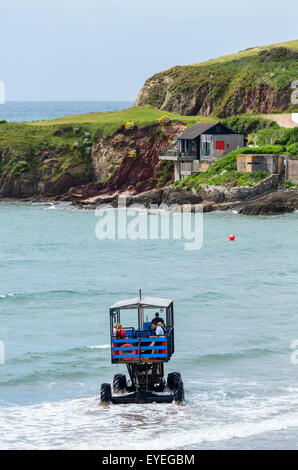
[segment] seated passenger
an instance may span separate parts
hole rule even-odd
[[[154,324],[158,324],[156,323],[161,322],[165,327],[165,323],[162,317],[160,317],[158,311],[157,313],[156,311],[155,316],[152,320],[152,325]]]
[[[157,336],[164,336],[165,332],[163,327],[163,323],[161,322],[157,322],[159,323],[155,323],[152,325],[155,330],[154,334]]]
[[[163,327],[163,324],[160,322],[156,323],[154,323],[152,324],[153,336],[164,336],[165,334]],[[158,341],[155,341],[151,343],[150,346],[151,347],[155,346],[155,343],[158,347],[162,343]],[[158,350],[152,350],[152,354],[157,354],[158,352]]]
[[[125,339],[126,337],[126,333],[121,324],[118,324],[118,328],[116,332],[116,339]]]

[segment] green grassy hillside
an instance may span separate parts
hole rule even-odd
[[[106,135],[110,135],[115,129],[117,130],[128,121],[132,121],[139,127],[144,127],[153,125],[158,123],[158,119],[166,114],[171,121],[176,121],[183,122],[187,124],[192,124],[199,120],[206,121],[206,118],[202,116],[184,116],[170,112],[166,113],[149,105],[145,106],[135,107],[117,111],[92,113],[67,116],[56,119],[45,121],[39,121],[27,123],[30,126],[51,126],[69,124],[81,124],[93,126],[93,125],[102,130]],[[207,121],[212,121],[212,119],[208,117]]]
[[[248,49],[224,56],[223,56],[203,62],[192,65],[209,65],[231,61],[256,56],[260,52],[268,49],[284,47],[292,50],[298,52],[298,40],[294,40],[285,42],[277,43],[270,45],[263,46],[252,48],[248,48]]]
[[[114,134],[128,122],[139,128],[143,128],[153,126],[158,126],[158,119],[165,114],[164,112],[148,106],[132,108],[119,111],[99,113],[93,113],[69,116],[51,120],[19,123],[0,121],[0,152],[4,153],[10,153],[12,156],[28,158],[46,150],[51,150],[55,152],[64,154],[80,155],[85,158],[91,145],[95,143],[98,138],[102,136],[108,137]],[[199,120],[207,120],[203,117],[193,116],[183,116],[172,113],[166,113],[171,122],[182,122],[190,126]],[[213,121],[210,117],[208,120]]]
[[[183,128],[182,123],[189,126],[198,121],[214,120],[214,117],[194,116],[185,116],[166,112],[172,126],[164,126],[157,121],[166,113],[150,106],[142,106],[119,111],[103,113],[95,113],[73,116],[68,116],[53,120],[25,123],[7,123],[0,120],[0,193],[7,195],[15,195],[20,198],[38,191],[43,194],[59,194],[69,187],[81,185],[94,180],[94,153],[98,152],[98,142],[101,141],[101,147],[105,155],[105,170],[110,182],[121,180],[122,186],[132,174],[135,185],[139,183],[139,176],[145,168],[150,168],[150,172],[143,179],[154,179],[157,185],[170,179],[168,174],[156,178],[156,171],[164,171],[158,167],[158,149],[167,145],[168,139],[173,139]],[[282,129],[275,122],[256,116],[237,116],[223,120],[232,130],[246,135],[253,132],[258,134],[260,143],[272,142],[283,144],[285,150],[295,157],[298,153],[297,144],[297,129]],[[139,147],[138,158],[129,162],[125,168],[119,165],[119,161],[125,159],[128,151]],[[121,129],[119,144],[115,135]],[[124,170],[128,172],[123,182],[122,179]],[[126,130],[127,122],[131,128]],[[196,185],[198,181],[192,181]]]
[[[237,171],[237,156],[239,153],[244,154],[279,154],[285,152],[285,147],[278,145],[272,145],[270,146],[264,146],[257,148],[244,148],[232,151],[231,153],[221,158],[206,171],[199,174],[194,174],[175,183],[180,189],[189,190],[191,189],[200,190],[202,184],[210,185],[231,187],[236,186],[253,186],[269,176],[265,171],[259,171],[251,173],[243,173]]]
[[[166,113],[147,106],[119,111],[69,116],[47,121],[19,123],[0,121],[0,191],[4,186],[3,193],[18,194],[22,191],[26,194],[35,190],[36,185],[41,181],[48,192],[61,192],[64,187],[71,185],[75,186],[93,180],[92,151],[99,139],[112,137],[120,128],[125,133],[129,135],[130,130],[125,130],[125,124],[129,123],[135,135],[136,129],[144,129],[148,135],[147,140],[154,142],[159,138],[161,142],[165,135],[162,131],[163,126],[157,120]],[[180,122],[190,125],[198,121],[198,117],[186,117],[167,112],[168,117],[171,122]],[[126,153],[131,149],[127,143]],[[111,153],[111,167],[113,158]],[[34,182],[34,188],[32,189],[32,182]],[[14,189],[17,183],[18,189]]]
[[[137,106],[147,104],[169,111],[187,115],[215,115],[222,117],[246,113],[268,113],[274,111],[288,111],[296,109],[290,99],[292,91],[291,84],[298,76],[298,40],[255,48],[197,64],[182,66],[177,66],[165,71],[156,74],[147,80],[136,101]]]

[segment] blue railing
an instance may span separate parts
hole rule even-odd
[[[150,358],[154,359],[161,358],[166,359],[168,356],[168,342],[166,337],[162,337],[158,337],[138,338],[116,339],[112,338],[112,359],[125,359],[123,360],[134,359]],[[143,343],[150,343],[155,343],[151,346],[143,345]],[[124,351],[131,351],[131,354],[123,354]],[[131,346],[121,346],[121,344],[131,344]],[[152,353],[145,353],[150,351]],[[161,353],[158,351],[162,351]]]

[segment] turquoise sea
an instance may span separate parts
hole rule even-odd
[[[204,214],[204,244],[200,251],[184,251],[184,240],[98,240],[94,234],[98,218],[93,211],[79,210],[66,203],[21,203],[2,201],[0,205],[0,339],[5,343],[6,363],[0,366],[0,449],[156,449],[160,448],[179,449],[297,449],[298,411],[298,365],[291,362],[292,342],[298,339],[298,318],[297,314],[298,248],[297,239],[298,213],[273,217],[248,217],[230,212]],[[114,373],[124,371],[122,366],[111,366],[110,361],[108,307],[118,300],[136,296],[140,287],[146,295],[174,298],[176,351],[165,371],[181,371],[185,385],[186,406],[166,405],[124,405],[98,406],[101,382],[111,381]],[[230,242],[227,236],[235,232],[236,242]]]
[[[183,240],[98,240],[95,235],[96,217],[94,211],[77,210],[66,204],[50,203],[39,204],[2,202],[0,206],[0,274],[1,278],[0,307],[1,324],[0,337],[6,348],[6,363],[0,366],[0,448],[159,448],[166,435],[163,448],[297,448],[296,435],[298,424],[298,366],[291,363],[291,342],[298,338],[297,299],[298,257],[297,234],[298,214],[267,218],[241,216],[230,213],[212,213],[204,215],[204,244],[202,250],[185,252]],[[186,390],[186,405],[124,405],[105,407],[98,406],[100,382],[112,380],[113,374],[124,366],[111,366],[108,330],[108,307],[116,300],[136,296],[139,288],[146,294],[173,298],[175,302],[176,326],[176,351],[166,370],[182,372]],[[237,234],[233,244],[227,239],[230,232]]]

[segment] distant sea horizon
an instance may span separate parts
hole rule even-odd
[[[109,100],[111,101],[8,101],[4,104],[0,104],[0,121],[5,120],[9,122],[26,122],[53,119],[70,115],[82,114],[96,112],[103,112],[114,111],[128,108],[133,105],[133,101],[115,101]]]

